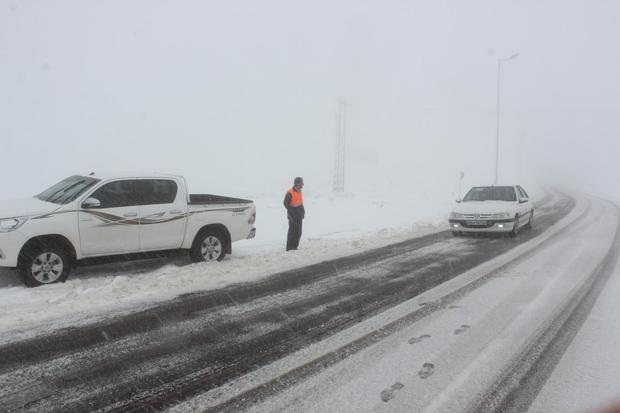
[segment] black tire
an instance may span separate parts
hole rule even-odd
[[[528,223],[526,224],[526,228],[530,228],[530,229],[534,227],[534,211],[532,210],[531,209],[530,216]]]
[[[214,261],[222,261],[226,254],[226,239],[220,231],[208,229],[199,232],[194,241],[190,250],[190,257],[193,262]]]
[[[516,237],[519,231],[519,219],[518,215],[515,215],[514,227],[513,228],[511,232],[510,230],[509,236],[512,237]]]
[[[47,246],[38,246],[23,252],[20,256],[18,267],[18,271],[22,280],[27,287],[36,287],[49,284],[58,283],[64,283],[70,274],[72,262],[69,255],[63,248],[53,245]]]

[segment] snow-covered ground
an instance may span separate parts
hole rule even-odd
[[[24,287],[14,271],[0,269],[0,342],[24,338],[66,326],[73,326],[132,311],[187,293],[220,288],[235,283],[252,281],[271,274],[355,253],[437,231],[447,229],[447,217],[453,202],[451,194],[407,193],[387,190],[382,192],[347,194],[316,193],[305,191],[306,218],[299,251],[284,252],[287,224],[282,202],[284,194],[259,194],[254,197],[258,210],[257,227],[258,231],[255,239],[241,241],[233,245],[233,254],[220,263],[206,264],[191,264],[187,258],[166,258],[81,267],[72,274],[67,282],[31,289]],[[541,191],[532,190],[532,198],[540,197]]]
[[[316,376],[257,406],[258,410],[296,409],[322,411],[356,411],[360,409],[382,411],[410,411],[413,406],[431,411],[454,411],[455,406],[464,406],[494,381],[503,364],[519,351],[516,342],[527,342],[533,322],[542,325],[594,268],[611,243],[616,228],[617,212],[611,204],[591,198],[592,207],[587,210],[582,199],[564,222],[587,211],[588,215],[569,231],[533,255],[501,270],[490,282],[453,302],[447,307]],[[259,211],[259,238],[235,244],[233,255],[220,264],[191,264],[186,258],[145,260],[138,262],[109,264],[80,268],[67,283],[32,289],[24,288],[13,273],[0,272],[4,283],[0,288],[0,343],[28,337],[62,327],[84,323],[144,308],[187,292],[215,289],[234,283],[254,281],[271,274],[446,229],[446,219],[452,203],[450,199],[393,198],[385,194],[306,195],[308,212],[301,251],[283,252],[286,224],[280,196],[255,196]],[[614,350],[618,320],[615,298],[620,290],[620,272],[617,267],[592,313],[531,408],[535,412],[578,412],[606,405],[618,399],[620,384],[616,377],[620,359]],[[331,338],[336,346],[347,343],[353,330],[363,335],[401,315],[399,311],[412,311],[442,295],[456,284],[489,271],[493,259],[446,284]],[[289,369],[299,362],[299,353],[263,369],[258,376],[247,377],[248,386],[280,368]],[[538,238],[509,251],[505,256],[517,256]],[[200,396],[181,406],[193,408],[206,406]],[[313,347],[300,352],[312,358]],[[542,197],[542,191],[533,191],[535,200]],[[552,235],[550,229],[539,238]],[[330,345],[321,341],[315,347]]]

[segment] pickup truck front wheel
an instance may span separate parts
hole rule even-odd
[[[66,252],[59,248],[51,247],[47,248],[39,248],[28,251],[22,254],[18,268],[21,277],[26,286],[33,287],[60,282],[65,282],[71,270],[71,263]]]
[[[222,261],[226,254],[224,238],[218,231],[208,230],[198,234],[190,251],[190,256],[193,262],[210,261]]]

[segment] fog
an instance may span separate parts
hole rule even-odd
[[[464,186],[493,183],[495,167],[497,61],[519,52],[518,58],[502,63],[499,182],[507,183],[559,184],[620,198],[620,168],[615,158],[620,152],[620,47],[620,1],[324,1],[301,2],[279,1],[42,1],[0,1],[0,199],[32,195],[65,176],[93,171],[159,171],[186,175],[193,191],[238,195],[284,191],[295,175],[305,177],[307,191],[331,191],[334,168],[335,114],[338,98],[348,101],[346,191],[367,191],[392,187],[416,192],[434,185],[454,193],[460,171],[465,171]]]

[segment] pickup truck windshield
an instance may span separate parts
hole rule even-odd
[[[516,195],[514,187],[506,187],[494,186],[492,187],[475,187],[470,190],[463,199],[463,202],[474,201],[501,201],[516,202]]]
[[[66,204],[74,200],[100,180],[98,179],[76,175],[65,179],[49,188],[34,197],[44,201],[59,204]]]

